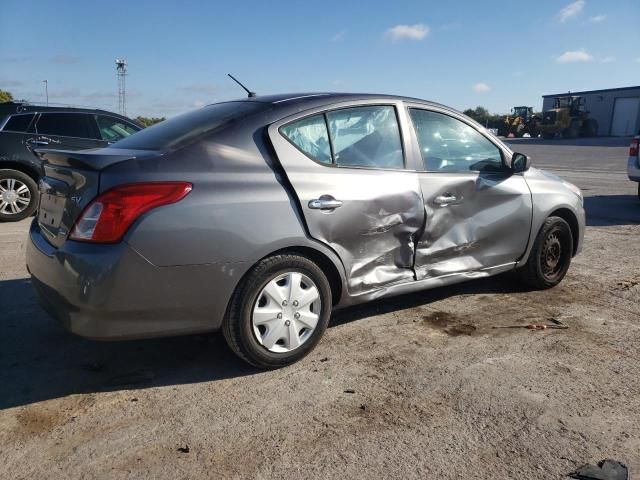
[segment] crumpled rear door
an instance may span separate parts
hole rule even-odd
[[[339,255],[345,267],[349,293],[355,295],[371,291],[393,284],[414,281],[413,267],[415,242],[424,222],[424,206],[417,173],[406,170],[380,170],[365,168],[350,168],[322,165],[313,161],[283,137],[278,127],[293,120],[291,118],[269,126],[269,136],[300,206],[309,234],[330,247]],[[340,201],[341,207],[327,210],[311,208],[312,202],[322,199]]]

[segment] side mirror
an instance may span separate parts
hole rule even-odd
[[[531,158],[526,155],[521,153],[515,152],[511,159],[511,168],[513,172],[518,173],[527,171],[531,165]]]

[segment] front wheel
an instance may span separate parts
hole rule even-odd
[[[256,265],[241,283],[233,296],[227,316],[223,323],[222,330],[229,347],[242,359],[259,368],[276,368],[288,365],[301,359],[315,347],[326,330],[330,318],[332,303],[331,289],[325,274],[315,263],[305,257],[294,254],[282,254],[266,258]]]
[[[13,221],[18,221],[28,217],[34,213],[37,207],[38,201],[38,188],[36,182],[28,175],[20,171],[11,169],[0,169],[0,221],[8,222]]]
[[[570,226],[565,220],[559,217],[548,217],[537,235],[527,263],[519,271],[522,279],[527,283],[537,289],[546,289],[554,287],[562,281],[569,268],[573,252],[573,239]]]

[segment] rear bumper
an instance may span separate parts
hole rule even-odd
[[[106,340],[157,337],[212,331],[219,328],[235,283],[228,272],[236,270],[224,265],[209,265],[158,267],[150,263],[125,243],[110,245],[97,245],[68,241],[59,249],[47,243],[35,220],[31,226],[27,252],[27,264],[37,296],[43,308],[72,332],[87,338]]]

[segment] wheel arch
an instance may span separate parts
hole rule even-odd
[[[262,256],[250,265],[236,284],[227,306],[227,313],[233,297],[253,268],[265,259],[276,255],[289,254],[297,254],[305,257],[315,262],[327,277],[331,289],[333,306],[339,304],[345,290],[344,285],[344,278],[334,260],[328,255],[320,250],[309,246],[296,245],[280,248]]]
[[[19,171],[27,175],[33,179],[36,184],[37,184],[41,176],[39,172],[34,168],[24,163],[20,162],[13,161],[7,160],[0,160],[0,170],[4,170],[7,169]]]
[[[579,227],[578,220],[574,212],[567,208],[559,208],[550,213],[547,218],[555,216],[564,219],[568,223],[570,227],[573,240],[573,248],[572,257],[576,255],[578,246],[579,232]]]

